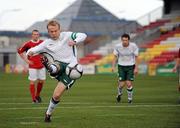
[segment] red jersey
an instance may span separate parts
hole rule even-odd
[[[31,48],[36,46],[43,42],[43,40],[39,40],[36,42],[35,42],[31,40],[27,42],[26,42],[19,48],[18,49],[18,53],[20,54],[24,52],[26,52]],[[44,67],[44,66],[41,61],[41,55],[37,55],[27,58],[34,63],[33,64],[29,64],[29,68],[40,69]]]
[[[178,58],[180,58],[180,47],[179,49]]]

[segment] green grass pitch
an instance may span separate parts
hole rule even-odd
[[[57,82],[54,79],[48,78],[45,84],[42,94],[43,102],[40,104],[32,104],[28,88],[28,81],[26,75],[5,74],[0,74],[0,128],[180,128],[180,104],[178,104],[178,99],[180,98],[180,94],[177,90],[177,77],[161,77],[137,76],[134,82],[134,99],[133,104],[127,104],[127,96],[126,89],[123,90],[122,103],[117,103],[115,99],[117,88],[117,79],[116,75],[87,75],[78,80],[72,88],[64,94],[60,103],[53,114],[51,123],[44,123],[44,114]]]

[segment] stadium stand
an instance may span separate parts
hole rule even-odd
[[[175,57],[176,57],[178,48],[180,47],[180,18],[177,13],[171,15],[167,15],[161,19],[158,20],[140,28],[138,27],[136,31],[136,36],[141,33],[145,32],[146,31],[150,31],[157,28],[161,35],[154,39],[144,43],[140,43],[139,45],[140,49],[140,53],[139,58],[140,62],[148,64],[155,64],[156,66],[161,65],[165,65],[171,62],[173,62]],[[112,62],[113,56],[112,52],[115,45],[119,44],[119,40],[113,40],[112,42],[100,47],[92,52],[91,56],[96,55],[102,56],[97,59],[96,57],[90,57],[86,56],[80,59],[80,63],[83,64],[94,64],[97,66],[109,64]]]
[[[170,22],[170,20],[168,19],[163,19],[165,20],[161,19],[163,20],[158,20],[154,22],[152,22],[148,25],[140,27],[139,26],[136,30],[136,33],[140,33],[146,31],[144,30],[148,30],[164,25],[166,23]]]

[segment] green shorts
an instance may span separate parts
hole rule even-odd
[[[129,66],[124,66],[118,65],[118,71],[119,77],[119,81],[124,81],[128,80],[133,81],[134,79],[134,71],[135,65]]]
[[[69,89],[75,82],[75,80],[72,80],[72,79],[67,76],[69,75],[66,75],[65,71],[68,64],[68,63],[59,62],[58,60],[60,66],[60,70],[58,74],[55,78],[59,81],[61,81],[67,88],[65,89]]]

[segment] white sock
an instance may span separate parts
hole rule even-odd
[[[118,87],[118,95],[122,95],[122,87]]]
[[[52,73],[56,73],[57,71],[57,67],[55,65],[51,64],[50,66],[52,70]]]
[[[133,87],[132,86],[128,88],[127,87],[128,99],[128,100],[132,100],[133,94]]]
[[[50,101],[46,114],[51,115],[53,111],[56,107],[58,105],[59,101],[56,101],[52,98]]]

